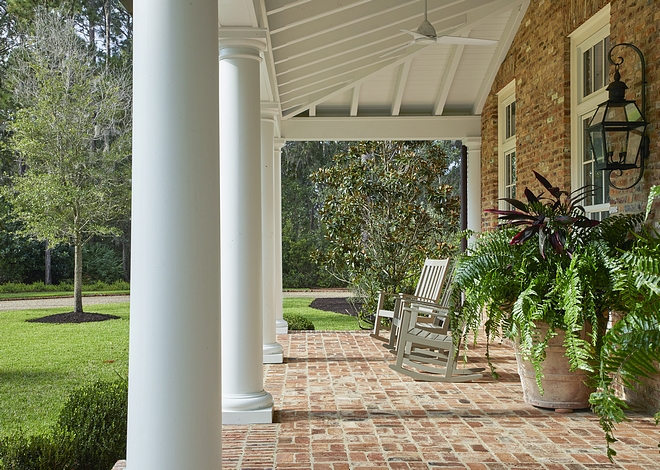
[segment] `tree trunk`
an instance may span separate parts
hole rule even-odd
[[[110,0],[105,0],[103,10],[104,10],[105,30],[105,45],[106,53],[105,62],[106,68],[108,67],[111,53],[110,36]]]
[[[49,242],[47,240],[45,243],[45,277],[44,282],[47,286],[52,284],[51,259],[51,250],[49,246]]]
[[[75,254],[74,257],[74,311],[77,313],[83,313],[82,296],[82,244],[80,241],[76,241],[74,249]]]
[[[130,265],[131,257],[130,230],[130,222],[128,227],[123,230],[122,243],[122,254],[123,276],[125,282],[130,282],[130,275],[131,263]]]

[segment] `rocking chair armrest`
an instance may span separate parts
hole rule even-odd
[[[398,296],[402,301],[406,302],[410,302],[415,301],[424,302],[435,303],[434,299],[416,296],[417,295],[400,293],[399,292]]]
[[[450,325],[449,318],[451,310],[448,307],[440,305],[434,302],[417,300],[415,301],[403,301],[401,306],[402,312],[406,314],[410,320],[414,322],[415,327],[431,332],[436,333],[446,334],[449,330]]]

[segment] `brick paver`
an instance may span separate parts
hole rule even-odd
[[[278,336],[278,342],[284,347],[285,363],[265,365],[265,389],[273,395],[275,402],[275,423],[267,425],[223,426],[223,469],[391,469],[551,470],[604,469],[616,468],[645,470],[660,469],[660,456],[657,445],[660,440],[660,430],[649,413],[629,413],[630,421],[619,425],[615,435],[621,440],[613,445],[619,454],[614,465],[605,456],[604,438],[596,417],[587,410],[564,415],[524,404],[513,353],[507,346],[495,346],[490,350],[501,376],[499,380],[486,377],[477,381],[460,384],[417,382],[390,369],[391,354],[365,332],[332,332],[294,333]],[[471,366],[483,366],[483,350],[470,351]]]

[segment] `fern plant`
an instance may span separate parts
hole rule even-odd
[[[591,395],[590,402],[606,435],[607,454],[611,461],[617,452],[610,446],[615,442],[614,433],[616,424],[625,420],[624,411],[628,406],[616,393],[613,383],[617,377],[624,386],[634,389],[641,384],[641,380],[657,373],[657,363],[660,359],[660,234],[655,230],[647,228],[637,235],[635,242],[630,250],[610,259],[610,266],[615,278],[614,290],[619,294],[620,308],[626,314],[604,334],[598,357],[597,382],[598,390]],[[660,196],[660,186],[655,186],[651,194],[646,214],[648,216],[654,198]],[[655,414],[656,424],[660,421],[660,410]]]
[[[612,216],[600,222],[589,220],[580,204],[590,189],[585,187],[571,194],[560,190],[540,175],[534,174],[548,193],[533,194],[528,188],[525,192],[527,202],[507,198],[513,209],[506,211],[495,210],[503,223],[495,230],[483,233],[458,260],[454,281],[456,300],[462,293],[462,306],[455,331],[463,331],[463,345],[471,334],[475,338],[483,323],[487,341],[486,355],[492,374],[498,377],[489,352],[489,343],[503,337],[518,341],[521,355],[535,366],[537,384],[541,390],[541,368],[549,340],[561,329],[565,332],[564,346],[571,368],[584,370],[603,394],[592,396],[594,410],[598,413],[608,441],[608,457],[613,455],[609,447],[614,424],[621,419],[623,403],[612,393],[610,372],[619,371],[626,382],[650,372],[648,358],[657,357],[657,351],[648,351],[644,357],[640,347],[626,353],[626,348],[639,341],[647,340],[654,330],[647,315],[643,324],[630,315],[630,320],[607,332],[609,310],[627,310],[633,291],[623,284],[622,275],[631,272],[613,264],[632,262],[632,246],[639,247],[640,241],[634,242],[631,232],[643,219],[643,214],[628,214]],[[659,280],[647,272],[642,278],[651,286]],[[540,331],[541,322],[550,326],[545,334]],[[652,254],[642,264],[659,259]],[[630,336],[630,329],[642,336]]]

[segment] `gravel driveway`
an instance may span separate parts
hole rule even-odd
[[[44,298],[21,300],[0,300],[0,311],[21,310],[28,309],[49,308],[66,307],[73,306],[73,301],[72,297],[60,297],[56,298]],[[322,298],[343,298],[351,296],[349,291],[341,289],[335,290],[287,291],[283,292],[283,297],[299,297]],[[128,302],[130,301],[130,295],[120,295],[114,296],[85,296],[83,300],[83,305],[91,305]]]

